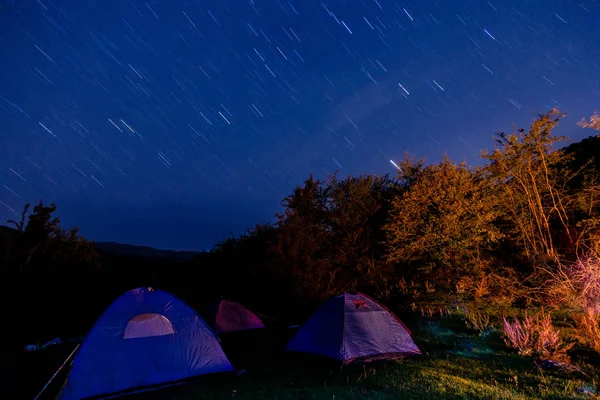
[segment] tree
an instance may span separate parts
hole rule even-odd
[[[89,310],[93,301],[93,295],[101,284],[97,279],[96,270],[100,258],[92,243],[79,236],[76,228],[69,230],[63,229],[60,225],[60,219],[54,216],[57,207],[53,204],[47,206],[40,202],[28,216],[29,205],[25,206],[20,222],[12,222],[18,230],[15,234],[14,248],[11,252],[10,269],[2,281],[5,286],[2,291],[3,300],[20,305],[10,310],[13,315],[8,317],[18,329],[10,333],[15,335],[15,343],[24,340],[39,340],[58,335],[69,335],[86,328],[80,322],[90,318]]]
[[[385,248],[383,242],[384,236],[382,228],[386,221],[393,196],[398,187],[397,182],[386,176],[365,175],[356,177],[350,177],[340,180],[334,175],[331,180],[329,193],[330,197],[327,219],[331,234],[332,252],[331,257],[333,273],[337,276],[337,290],[358,290],[375,292],[380,298],[389,295],[391,281],[393,270],[383,259]]]
[[[510,225],[510,237],[528,259],[536,266],[548,263],[556,265],[563,259],[572,259],[598,245],[600,221],[598,217],[600,194],[597,175],[590,160],[578,160],[570,146],[565,149],[554,149],[557,143],[568,139],[563,136],[552,134],[557,124],[566,115],[554,108],[547,113],[539,115],[526,133],[523,129],[509,135],[502,133],[496,135],[497,148],[491,153],[483,152],[481,157],[488,161],[485,169],[490,179],[498,185],[500,197]]]
[[[17,257],[12,261],[13,269],[17,271],[47,274],[67,269],[75,265],[92,264],[99,257],[92,244],[78,234],[78,227],[70,230],[63,229],[60,225],[60,218],[52,216],[56,210],[56,205],[45,206],[42,201],[34,207],[32,214],[27,215],[30,205],[25,205],[20,222],[10,221],[19,231],[17,246]]]
[[[285,210],[278,218],[276,239],[273,246],[274,264],[281,274],[287,276],[291,290],[298,296],[313,301],[319,301],[345,290],[361,290],[375,292],[380,296],[387,296],[390,291],[390,282],[393,269],[381,259],[384,252],[382,227],[386,220],[392,196],[397,183],[389,178],[369,175],[339,179],[335,173],[325,181],[315,180],[312,174],[302,187],[297,187],[292,195],[287,197],[283,203]]]
[[[286,277],[285,281],[289,286],[290,292],[294,295],[309,301],[321,301],[331,292],[334,281],[335,275],[330,269],[331,262],[329,258],[331,245],[330,228],[327,224],[327,215],[329,204],[328,194],[329,188],[319,180],[314,178],[311,174],[302,186],[296,187],[293,193],[282,201],[285,211],[277,216],[277,237],[270,249],[274,257],[272,268],[282,276]]]
[[[18,231],[23,232],[25,228],[26,219],[27,217],[27,213],[30,207],[30,204],[26,204],[22,213],[19,221],[12,220],[8,220],[7,223],[9,224],[13,224]]]
[[[267,223],[257,225],[237,237],[232,237],[220,242],[211,250],[210,255],[214,256],[211,265],[199,265],[211,276],[207,286],[207,291],[212,292],[219,296],[224,296],[242,300],[249,304],[256,303],[268,304],[278,290],[277,286],[281,284],[281,280],[272,274],[270,269],[272,257],[268,250],[275,238],[277,233],[276,227]]]
[[[480,274],[485,252],[503,237],[493,223],[499,214],[493,199],[493,188],[483,176],[481,171],[469,169],[464,163],[454,164],[445,156],[439,164],[426,166],[409,158],[399,163],[400,182],[408,183],[405,191],[394,199],[388,221],[384,229],[387,233],[386,243],[388,260],[405,266],[410,277],[422,285],[427,281],[445,289],[451,289],[463,276]]]
[[[600,155],[600,133],[593,137],[589,137],[568,147],[565,151],[571,155],[568,167],[573,171],[581,171],[569,186],[576,199],[578,219],[577,224],[577,243],[585,251],[596,257],[600,257]],[[583,119],[576,125],[586,128],[590,128],[600,132],[600,115],[595,111],[588,121]],[[579,257],[588,256],[580,252]]]
[[[569,173],[557,173],[558,167],[566,162],[567,154],[553,150],[555,143],[568,139],[563,136],[556,136],[552,132],[558,122],[565,114],[560,113],[556,108],[547,113],[539,115],[538,119],[534,121],[528,131],[521,129],[509,135],[498,133],[495,138],[497,145],[492,154],[486,151],[482,152],[482,158],[488,161],[485,169],[489,177],[498,187],[504,209],[513,227],[512,232],[513,238],[518,241],[526,256],[530,259],[540,261],[548,260],[557,261],[560,257],[556,244],[557,236],[555,232],[561,231],[568,237],[572,237],[572,227],[568,211],[569,201],[565,188],[567,183],[574,175]]]

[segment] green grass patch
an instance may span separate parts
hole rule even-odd
[[[540,371],[531,361],[515,356],[507,356],[484,360],[463,357],[458,355],[448,355],[435,357],[425,357],[360,367],[355,367],[342,370],[315,366],[288,364],[253,370],[249,369],[247,374],[242,376],[220,376],[208,377],[200,382],[132,396],[137,399],[336,399],[482,399],[528,399],[551,398],[559,399],[586,398],[577,394],[578,390],[590,382],[582,377],[560,375]]]
[[[413,328],[413,336],[425,352],[423,356],[409,359],[342,368],[322,360],[281,356],[261,361],[258,366],[247,365],[245,374],[238,376],[232,374],[206,377],[195,383],[134,395],[131,399],[173,400],[194,399],[327,399],[331,400],[356,399],[559,399],[591,398],[579,392],[584,388],[595,390],[594,376],[583,374],[540,370],[532,359],[521,357],[507,350],[498,334],[493,334],[483,338],[474,332],[464,328],[459,321],[449,319],[421,319]]]

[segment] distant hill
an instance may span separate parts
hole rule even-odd
[[[2,225],[0,225],[0,238],[5,237],[3,236],[11,235],[17,232],[17,230],[8,226]]]
[[[574,171],[581,169],[591,158],[593,160],[590,166],[592,170],[596,170],[596,182],[600,185],[600,135],[591,136],[578,142],[575,142],[561,149],[564,153],[573,157],[573,159],[565,165],[571,170]],[[568,186],[573,189],[579,189],[583,183],[582,177],[579,177],[571,181]]]
[[[142,258],[165,259],[177,261],[187,261],[192,259],[200,254],[200,252],[186,251],[164,250],[146,246],[140,246],[111,242],[96,242],[95,246],[98,251],[102,253],[109,253],[118,255]]]
[[[120,256],[153,259],[161,259],[175,261],[187,261],[192,259],[200,254],[200,252],[167,250],[158,249],[147,246],[140,246],[111,242],[96,242],[95,246],[98,252],[105,254],[111,254]],[[0,246],[1,252],[6,251],[11,242],[14,243],[14,240],[20,232],[15,229],[4,225],[0,225]]]
[[[10,246],[11,240],[15,235],[17,231],[17,230],[10,227],[4,225],[0,225],[0,253],[3,254],[7,251],[8,247]]]
[[[595,136],[591,136],[580,141],[572,143],[562,149],[563,151],[574,156],[574,167],[580,167],[587,162],[590,158],[594,158],[593,165],[596,170],[600,172],[600,134]]]

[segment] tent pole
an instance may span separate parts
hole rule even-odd
[[[275,319],[267,316],[266,315],[255,312],[254,314],[256,314],[256,315],[266,319],[270,320],[274,322],[278,322],[279,321]]]
[[[35,400],[37,400],[55,378],[72,357],[80,346],[80,343],[78,343],[74,350],[71,353],[59,368],[53,375],[34,399]]]

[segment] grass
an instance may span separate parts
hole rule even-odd
[[[244,374],[206,376],[198,382],[130,396],[131,400],[194,399],[328,399],[332,400],[353,399],[505,399],[558,399],[591,398],[579,392],[582,388],[595,389],[593,376],[583,374],[541,370],[532,359],[521,357],[507,350],[497,333],[482,338],[476,332],[470,331],[456,321],[446,320],[421,319],[418,323],[410,325],[414,330],[413,335],[425,353],[422,357],[339,369],[338,365],[308,357],[270,356],[257,362],[241,357],[235,365],[244,368]]]
[[[542,374],[534,368],[526,368],[520,360],[484,362],[457,356],[449,356],[442,358],[417,359],[368,367],[363,370],[359,368],[342,372],[318,368],[288,367],[250,371],[247,375],[240,377],[220,377],[199,383],[132,396],[137,399],[229,399],[233,397],[241,399],[427,399],[505,399],[574,398],[580,386],[586,383],[577,379]]]
[[[595,392],[595,381],[598,377],[587,368],[585,374],[542,370],[538,368],[533,359],[521,357],[507,349],[497,333],[482,336],[466,327],[462,321],[449,318],[420,318],[413,321],[404,319],[413,331],[413,337],[425,353],[421,356],[409,359],[340,368],[338,364],[311,356],[291,356],[280,352],[288,337],[272,330],[264,346],[249,346],[250,351],[239,351],[246,346],[241,343],[223,338],[224,349],[239,373],[207,375],[202,377],[196,382],[127,396],[129,400],[252,399],[316,399],[337,400],[370,399],[376,400],[391,399],[560,399],[592,398],[579,392],[583,387]],[[36,393],[52,373],[50,366],[56,369],[62,361],[49,350],[48,357],[53,356],[53,360],[43,360],[42,352],[31,359],[37,366],[44,365],[45,376],[35,379],[30,374],[28,390]],[[24,370],[32,371],[37,367],[23,363]],[[24,396],[8,396],[12,398],[32,398],[36,394]],[[46,393],[44,399],[54,398],[55,393]],[[71,349],[62,349],[67,355]]]

